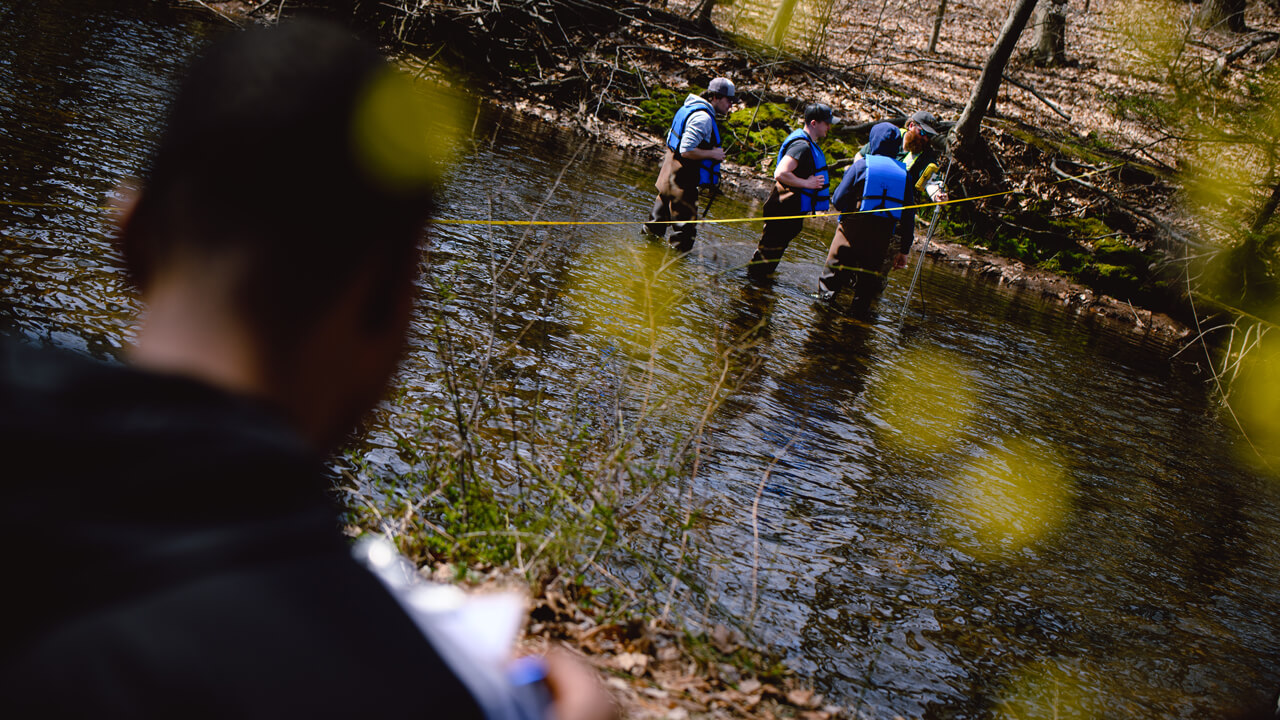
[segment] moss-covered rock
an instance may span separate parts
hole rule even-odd
[[[1102,262],[1095,262],[1087,265],[1078,272],[1079,279],[1085,282],[1098,292],[1104,293],[1120,299],[1133,299],[1141,293],[1141,280],[1130,267]]]
[[[745,128],[758,127],[788,127],[797,121],[797,113],[787,105],[776,103],[762,103],[755,106],[743,107],[731,113],[728,118],[728,123]]]
[[[660,88],[656,88],[650,94],[649,98],[640,102],[636,119],[644,129],[664,137],[676,112],[683,104],[688,93]]]
[[[841,159],[852,158],[858,151],[861,145],[847,142],[839,139],[834,139],[829,136],[824,143],[824,152],[827,156],[828,162],[831,163]]]
[[[732,134],[739,142],[731,149],[733,161],[745,165],[758,165],[763,160],[772,156],[792,129],[791,125],[795,119],[795,112],[788,106],[776,103],[762,103],[756,106],[745,107],[731,113],[725,122],[727,134]]]
[[[1114,238],[1103,238],[1094,244],[1094,254],[1099,262],[1122,266],[1130,268],[1137,272],[1145,273],[1145,268],[1151,264],[1151,260],[1141,249],[1134,247]]]

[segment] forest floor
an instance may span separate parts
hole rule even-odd
[[[1009,10],[1006,0],[951,0],[934,53],[928,51],[938,0],[834,0],[818,53],[780,54],[748,39],[769,22],[762,0],[720,0],[712,20],[717,30],[706,34],[687,19],[696,0],[667,0],[650,4],[588,0],[526,0],[504,4],[538,17],[540,38],[515,37],[528,26],[499,13],[499,4],[432,0],[411,10],[381,5],[383,37],[397,54],[416,43],[418,55],[433,56],[444,50],[488,68],[476,84],[485,96],[506,107],[655,159],[660,157],[661,140],[640,118],[640,105],[652,88],[689,89],[720,75],[732,77],[745,97],[799,106],[816,100],[832,105],[844,123],[859,124],[929,110],[948,125],[958,119]],[[1018,203],[1047,202],[1062,217],[1131,215],[1127,243],[1169,249],[1150,216],[1172,227],[1191,227],[1178,183],[1179,138],[1141,109],[1164,90],[1127,63],[1121,28],[1140,4],[1126,0],[1087,0],[1067,5],[1067,65],[1040,69],[1028,61],[1029,29],[1004,74],[1023,87],[1005,83],[982,131]],[[743,646],[743,639],[720,627],[696,638],[658,619],[617,623],[571,586],[553,583],[535,600],[524,646],[535,651],[551,643],[566,643],[604,671],[626,717],[799,717],[813,720],[854,715],[858,711],[833,706],[766,655]],[[1102,294],[1055,274],[953,237],[931,244],[933,256],[1128,326],[1136,331],[1179,341],[1190,329],[1171,315]],[[1280,31],[1280,19],[1263,3],[1251,3],[1246,34],[1209,33],[1194,48],[1209,63],[1269,32]],[[242,22],[256,9],[254,19],[270,21],[284,4],[179,0]],[[1093,187],[1063,183],[1050,167],[1057,156],[1077,167],[1133,166],[1138,171],[1102,173],[1091,180]],[[594,35],[537,14],[541,9],[583,8],[610,20]],[[725,170],[730,191],[765,194],[770,175],[764,167],[737,165]],[[511,582],[499,569],[472,577],[481,587]],[[405,39],[410,25],[422,31],[414,44]],[[951,187],[952,198],[965,196],[964,182]],[[432,23],[437,9],[450,23]],[[510,51],[528,44],[528,58]],[[1235,62],[1263,62],[1254,53]],[[454,580],[442,565],[437,579]]]

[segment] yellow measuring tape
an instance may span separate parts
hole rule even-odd
[[[800,215],[738,218],[654,221],[646,220],[608,220],[586,221],[550,220],[479,220],[457,219],[433,219],[432,224],[449,225],[537,226],[568,225],[601,225],[670,224],[721,224],[759,222],[770,220],[800,219],[883,212],[882,210],[813,213]],[[0,205],[41,208],[111,211],[115,208],[99,206],[86,207],[67,204],[0,200]],[[1017,191],[1007,190],[985,195],[905,206],[900,209],[915,209],[977,201],[1010,194]],[[1062,179],[1050,184],[1056,184],[1070,180],[1080,179],[1123,167],[1118,165]]]
[[[114,209],[106,206],[83,206],[67,204],[30,202],[4,200],[0,200],[0,205],[43,208],[68,209],[85,211],[86,210],[93,210],[108,211]]]

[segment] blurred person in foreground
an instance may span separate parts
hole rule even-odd
[[[9,717],[543,717],[543,708],[524,703],[503,670],[473,662],[463,641],[432,635],[402,596],[354,558],[328,494],[324,458],[380,398],[399,360],[411,314],[420,235],[429,215],[442,155],[427,130],[434,109],[373,50],[334,25],[305,21],[227,35],[194,63],[183,81],[142,189],[121,211],[119,247],[147,308],[124,366],[7,343],[0,345],[0,444],[9,460],[1,520],[9,590],[0,669],[0,705]],[[569,720],[611,718],[614,709],[592,673],[565,652],[545,659],[554,718]]]

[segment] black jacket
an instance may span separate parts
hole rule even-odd
[[[480,717],[474,701],[378,580],[353,560],[328,499],[322,461],[267,407],[196,382],[0,342],[0,447],[5,463],[0,523],[7,592],[0,659],[0,705],[7,716],[164,717]]]

